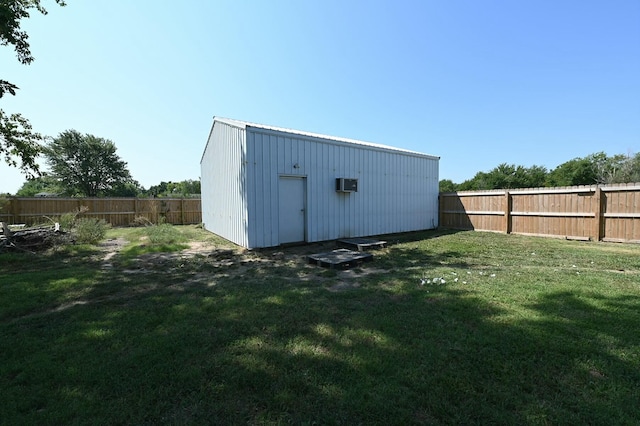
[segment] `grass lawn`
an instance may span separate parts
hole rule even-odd
[[[0,255],[0,424],[472,424],[637,424],[640,419],[640,245],[577,242],[477,232],[425,232],[392,237],[389,248],[374,252],[375,260],[351,271],[334,271],[306,264],[303,255],[332,248],[328,245],[246,252],[194,227],[174,227],[180,237],[168,243],[150,241],[139,229],[112,229],[109,236],[130,241],[110,256],[94,247],[76,246],[45,254],[7,253]],[[187,247],[190,240],[210,245],[196,253],[162,254]]]

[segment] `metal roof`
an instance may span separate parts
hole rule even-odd
[[[377,149],[386,150],[436,159],[440,158],[439,156],[431,155],[415,151],[379,144],[352,139],[333,136],[284,128],[254,123],[238,120],[214,116],[214,122],[220,122],[243,129],[249,127],[271,131],[275,132],[279,132],[302,136],[310,138],[315,138],[333,141],[350,144],[354,144]]]

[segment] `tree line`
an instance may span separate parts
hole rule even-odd
[[[27,180],[17,192],[16,196],[26,197],[40,195],[52,195],[80,197],[185,197],[200,195],[200,180],[186,180],[178,182],[163,182],[146,189],[133,179],[124,161],[117,155],[115,145],[112,141],[89,134],[82,134],[75,130],[67,130],[42,147],[42,151],[50,170]]]
[[[449,192],[475,190],[526,188],[568,186],[640,182],[640,153],[633,155],[626,155],[620,154],[608,156],[603,151],[583,157],[575,158],[566,162],[551,170],[536,165],[529,167],[504,163],[487,172],[479,172],[472,178],[460,183],[455,183],[448,179],[444,179],[439,182],[439,192]]]

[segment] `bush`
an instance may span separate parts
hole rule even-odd
[[[186,241],[185,238],[180,231],[173,226],[169,224],[163,223],[163,224],[148,226],[145,229],[145,233],[152,244],[157,245],[167,245]]]
[[[95,244],[102,240],[105,237],[107,230],[110,226],[105,220],[94,218],[80,218],[75,221],[74,230],[75,237],[77,242],[83,244]]]
[[[65,213],[60,216],[51,218],[46,216],[45,217],[49,222],[54,223],[60,223],[60,228],[64,231],[72,231],[75,226],[78,216],[90,210],[87,206],[81,206],[76,210],[72,212]]]
[[[68,231],[72,229],[75,223],[77,217],[77,213],[65,213],[60,216],[60,217],[52,219],[54,220],[52,221],[57,222],[60,224],[60,228],[65,231]]]

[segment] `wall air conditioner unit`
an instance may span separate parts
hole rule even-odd
[[[356,179],[340,178],[336,178],[336,191],[341,192],[358,192],[358,180]]]

